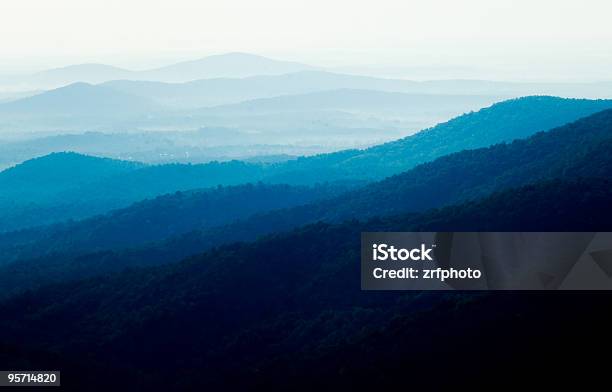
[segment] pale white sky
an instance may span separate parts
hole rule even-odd
[[[561,78],[612,79],[612,1],[606,0],[315,0],[1,0],[0,5],[0,71],[45,68],[83,62],[100,62],[132,68],[142,68],[229,51],[249,52],[325,66],[358,65],[439,65],[493,67],[502,70],[530,70],[557,75]]]

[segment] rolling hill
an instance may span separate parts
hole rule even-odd
[[[612,159],[608,151],[612,146],[612,110],[607,110],[550,131],[539,133],[527,139],[480,149],[463,151],[443,157],[400,174],[330,198],[304,205],[262,212],[232,223],[209,226],[202,224],[199,229],[173,236],[167,231],[163,232],[170,237],[157,236],[159,242],[116,252],[112,251],[111,239],[116,238],[106,230],[99,231],[93,222],[114,222],[113,215],[68,225],[61,225],[30,231],[0,235],[0,259],[9,260],[22,259],[10,265],[6,276],[27,276],[30,283],[39,275],[43,280],[58,274],[51,271],[62,271],[58,276],[83,273],[83,267],[92,273],[91,265],[102,271],[120,268],[170,262],[219,245],[240,241],[252,241],[264,235],[286,231],[302,225],[323,221],[332,223],[353,219],[365,220],[373,217],[423,212],[427,210],[480,199],[494,193],[539,182],[561,178],[570,179],[591,178],[593,183],[612,179]],[[140,231],[147,233],[153,228],[140,228],[143,219],[130,220],[132,227],[116,231],[127,230],[124,240],[129,244],[129,238],[137,238]],[[474,220],[484,224],[485,219],[473,209]],[[139,206],[124,210],[121,215],[132,216],[132,208],[139,212]],[[180,213],[201,216],[199,212],[187,210]],[[99,253],[87,255],[87,249],[99,249]],[[4,287],[5,292],[11,292],[16,287]],[[195,229],[199,225],[195,224],[188,228]],[[487,210],[485,217],[493,213]]]
[[[0,77],[0,90],[3,89],[15,91],[40,90],[48,90],[66,86],[78,82],[95,84],[112,80],[129,79],[135,76],[135,72],[125,69],[103,64],[91,63],[77,64],[43,70],[32,74],[13,75]]]
[[[506,98],[518,97],[530,95],[551,95],[569,97],[612,98],[609,82],[580,84],[580,83],[551,84],[543,83],[537,84],[471,80],[447,80],[419,82],[402,79],[390,79],[337,73],[318,70],[309,70],[279,75],[260,75],[242,78],[217,78],[198,80],[182,83],[168,83],[138,80],[114,80],[103,84],[117,90],[155,100],[159,103],[178,108],[193,108],[235,103],[262,98],[271,98],[282,95],[294,95],[341,89],[370,90],[421,95],[470,95]]]
[[[454,113],[453,117],[464,112],[491,105],[500,97],[471,95],[443,95],[411,94],[371,90],[339,89],[292,95],[285,95],[269,98],[250,100],[235,104],[218,106],[202,110],[202,112],[215,114],[226,113],[246,113],[251,112],[261,114],[267,113],[313,111],[344,111],[353,112],[365,115],[382,115],[402,117],[412,117],[418,114],[425,115],[447,116],[448,112]]]
[[[205,96],[209,97],[209,103],[195,106],[213,105],[215,87],[222,101],[215,104],[229,103],[283,94],[296,94],[324,90],[348,88],[403,92],[415,94],[488,95],[514,97],[529,95],[556,95],[566,97],[610,98],[610,82],[588,83],[528,83],[465,79],[447,80],[434,80],[419,82],[399,78],[395,79],[367,76],[367,71],[350,74],[338,73],[336,68],[327,69],[289,61],[278,60],[247,53],[225,53],[144,70],[131,70],[103,64],[79,64],[46,70],[27,75],[5,77],[0,79],[0,85],[14,91],[52,89],[79,82],[94,83],[110,82],[123,88],[140,90],[144,94],[145,90],[163,99],[164,94],[200,90],[198,102],[206,101]],[[194,86],[165,86],[158,83],[180,83],[195,82]],[[194,95],[185,94],[181,101],[194,103]],[[168,101],[178,102],[176,95]],[[267,91],[267,95],[256,95]]]
[[[186,61],[150,70],[142,71],[138,77],[145,80],[155,80],[173,82],[179,82],[200,79],[204,79],[228,77],[246,77],[256,75],[269,75],[284,74],[313,69],[313,67],[295,62],[276,60],[253,54],[235,52],[218,55],[209,56],[198,60]]]
[[[114,80],[139,80],[173,82],[183,82],[201,79],[228,77],[237,78],[258,75],[267,75],[282,74],[315,69],[314,67],[294,62],[275,60],[253,54],[243,53],[228,53],[205,57],[195,60],[185,61],[160,67],[143,70],[130,70],[109,65],[92,63],[86,64],[78,64],[45,70],[32,74],[7,77],[0,80],[1,84],[12,89],[54,89],[78,82],[93,83],[101,83]]]
[[[85,83],[76,83],[0,105],[0,113],[4,116],[13,116],[34,118],[39,117],[102,117],[106,118],[113,117],[136,116],[160,110],[160,106],[145,98],[132,95],[101,86],[97,86]]]
[[[549,341],[537,338],[564,327],[575,332],[581,326],[593,333],[593,325],[584,320],[598,320],[604,301],[585,301],[582,297],[569,301],[542,295],[493,295],[398,293],[365,294],[359,288],[359,233],[374,230],[410,230],[426,227],[432,230],[489,230],[500,231],[575,230],[596,231],[608,226],[612,215],[610,205],[611,183],[586,180],[575,182],[553,181],[507,191],[468,206],[454,206],[450,217],[447,210],[428,213],[425,218],[412,216],[337,225],[317,224],[248,244],[225,246],[169,266],[139,270],[45,287],[1,303],[0,336],[10,337],[11,356],[7,356],[8,364],[18,363],[34,366],[40,361],[62,365],[63,374],[76,374],[79,364],[94,372],[115,374],[114,382],[138,368],[146,385],[174,389],[182,385],[178,380],[205,385],[241,389],[299,382],[306,391],[318,385],[390,385],[405,378],[407,369],[436,373],[419,363],[433,351],[448,353],[449,348],[471,363],[485,363],[502,347],[506,362],[519,357],[523,346]],[[509,327],[523,331],[525,339],[499,342],[494,349],[464,350],[475,336],[494,340]],[[507,320],[528,315],[543,322],[521,326]],[[398,361],[393,366],[372,372],[371,362]],[[488,220],[469,221],[473,210],[487,213]],[[69,379],[74,388],[92,379],[75,375]],[[419,357],[413,361],[398,360],[407,349]],[[171,347],[174,356],[165,355]],[[582,333],[579,346],[585,345]]]
[[[52,195],[83,186],[90,182],[118,175],[124,175],[129,172],[144,167],[141,163],[116,160],[82,155],[74,153],[68,152],[64,153],[55,153],[29,160],[0,172],[0,200],[6,202],[11,200],[35,203],[45,200]]]
[[[104,82],[109,80],[128,79],[135,76],[135,72],[125,69],[103,64],[90,63],[88,64],[78,64],[42,71],[30,76],[28,81],[36,85],[54,88],[79,82],[95,84]]]
[[[195,230],[232,223],[258,213],[308,204],[318,200],[331,198],[357,186],[353,184],[326,184],[312,187],[281,185],[268,185],[259,183],[228,187],[216,187],[204,190],[180,191],[135,203],[127,208],[115,210],[110,213],[75,222],[65,222],[53,227],[33,229],[6,235],[15,240],[14,234],[31,239],[37,234],[47,236],[52,232],[55,239],[60,244],[69,239],[74,246],[71,250],[100,249],[134,246]],[[7,262],[4,258],[0,264]]]
[[[238,103],[244,101],[263,98],[271,98],[283,95],[295,95],[342,89],[367,90],[386,92],[399,92],[409,94],[448,95],[483,95],[500,97],[505,95],[492,92],[480,94],[462,94],[461,89],[456,89],[452,92],[446,92],[442,89],[436,93],[432,93],[419,82],[375,78],[363,76],[344,75],[322,71],[303,71],[279,75],[260,75],[243,78],[218,78],[198,80],[184,83],[168,83],[145,81],[121,80],[107,82],[103,85],[123,92],[153,99],[160,103],[179,108],[193,108]]]
[[[502,99],[498,96],[469,96],[443,95],[438,97],[420,94],[408,96],[398,93],[364,90],[324,90],[302,96],[284,97],[230,107],[224,106],[201,108],[210,104],[226,103],[225,96],[232,93],[231,86],[238,81],[238,90],[242,97],[249,97],[249,87],[245,90],[240,80],[217,79],[184,84],[165,84],[153,82],[117,81],[95,86],[81,83],[74,84],[8,103],[0,106],[5,122],[0,125],[0,130],[19,132],[43,131],[54,134],[61,132],[81,132],[85,129],[117,133],[138,130],[191,131],[204,127],[232,128],[242,132],[244,138],[259,137],[250,144],[339,144],[344,147],[356,145],[345,139],[359,140],[361,145],[374,143],[402,136],[472,110],[476,110]],[[273,86],[260,86],[272,92],[287,91],[287,86],[282,84],[278,90]],[[240,144],[240,138],[228,138],[227,145]],[[261,98],[261,92],[255,94],[254,98]],[[264,97],[279,96],[264,93]],[[230,89],[222,85],[230,83]]]
[[[612,100],[581,100],[550,97],[532,96],[501,102],[475,112],[466,114],[399,140],[361,150],[349,150],[298,159],[287,163],[278,168],[272,179],[282,182],[297,179],[307,182],[315,180],[315,176],[325,176],[325,178],[349,178],[354,177],[378,179],[408,170],[419,164],[431,161],[439,157],[463,150],[474,149],[528,137],[538,132],[560,126],[605,109],[612,108]]]
[[[371,216],[393,214],[400,212],[416,212],[477,198],[512,187],[522,186],[532,182],[554,178],[568,178],[591,177],[612,178],[612,159],[607,152],[612,145],[612,110],[606,110],[551,130],[538,133],[530,137],[479,149],[467,150],[447,155],[404,172],[387,178],[341,196],[330,205],[326,214],[328,219],[343,219],[352,217],[357,213],[361,216]]]
[[[130,167],[139,169],[100,178],[94,169],[88,180],[56,192],[50,186],[39,194],[35,181],[21,189],[19,185],[0,189],[0,201],[4,200],[0,230],[7,230],[39,224],[47,224],[71,218],[82,218],[126,206],[139,200],[173,192],[222,185],[234,185],[258,181],[303,185],[339,181],[374,181],[409,170],[418,165],[458,151],[479,148],[530,136],[537,132],[567,123],[612,106],[612,101],[572,100],[549,97],[529,97],[500,103],[474,113],[470,113],[403,139],[362,150],[349,150],[269,164],[234,162],[216,162],[195,165],[177,164]],[[66,162],[61,162],[62,154],[37,166],[40,178],[57,175],[69,178],[74,156],[68,154]],[[6,173],[0,171],[0,181]]]
[[[184,191],[223,185],[232,185],[257,182],[261,175],[261,164],[248,164],[236,161],[196,165],[184,164],[151,165],[101,158],[90,157],[72,153],[56,153],[17,165],[0,173],[0,184],[6,185],[0,191],[0,210],[3,218],[0,222],[0,230],[4,231],[33,226],[39,226],[69,219],[80,219],[123,207],[140,200],[178,191]]]

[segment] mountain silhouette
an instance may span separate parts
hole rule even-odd
[[[406,80],[394,80],[362,76],[346,75],[322,71],[313,70],[296,72],[278,75],[259,75],[242,78],[216,78],[197,80],[181,83],[167,83],[151,81],[119,80],[106,82],[104,85],[124,92],[154,99],[158,102],[176,107],[188,107],[193,108],[236,103],[248,100],[263,98],[270,98],[288,95],[295,95],[341,89],[370,90],[389,92],[400,92],[410,94],[432,94],[423,83]],[[441,89],[436,95],[450,94],[459,95],[469,95],[462,93],[460,89],[450,92]],[[468,94],[475,95],[503,96],[491,91],[481,94]]]
[[[79,64],[66,66],[64,67],[51,69],[39,72],[31,76],[32,82],[43,86],[52,86],[52,87],[71,84],[77,82],[82,82],[94,84],[110,80],[128,79],[136,74],[132,71],[103,64],[90,63],[88,64]]]
[[[552,95],[566,97],[610,98],[610,82],[594,83],[522,83],[468,80],[416,81],[401,79],[390,79],[356,75],[349,75],[319,70],[303,71],[277,75],[259,75],[241,78],[210,78],[180,83],[167,83],[156,81],[134,80],[114,80],[104,84],[109,87],[132,94],[155,100],[160,103],[179,108],[192,108],[237,103],[243,101],[264,98],[270,98],[282,95],[293,95],[340,89],[371,90],[412,94],[445,95],[472,95],[494,97],[502,99],[532,95]]]
[[[528,137],[538,132],[547,130],[612,107],[612,100],[593,100],[565,99],[554,97],[534,96],[504,101],[478,111],[460,116],[402,139],[360,150],[348,150],[294,160],[280,166],[272,179],[281,182],[301,180],[305,182],[314,181],[318,178],[351,178],[355,177],[378,179],[408,170],[419,164],[431,161],[439,157],[463,150],[474,149]]]
[[[144,98],[117,91],[106,87],[93,85],[79,82],[36,95],[0,105],[0,113],[6,116],[26,116],[30,117],[51,116],[92,117],[99,116],[103,117],[130,116],[160,110],[159,106],[151,101]]]
[[[464,115],[409,137],[363,150],[350,150],[301,158],[279,163],[214,162],[206,164],[180,164],[127,166],[138,169],[115,175],[98,176],[96,169],[91,171],[86,182],[78,182],[71,189],[49,186],[39,192],[35,182],[20,186],[7,187],[0,191],[0,201],[10,202],[11,208],[5,208],[0,230],[28,227],[37,221],[42,225],[70,218],[82,218],[117,208],[125,207],[134,202],[172,192],[222,185],[235,185],[259,181],[303,185],[340,181],[374,181],[409,170],[420,164],[429,162],[444,155],[468,149],[475,149],[530,136],[537,132],[549,129],[612,106],[610,101],[573,100],[548,97],[529,97],[500,103],[474,113]],[[47,166],[39,166],[38,177],[60,175],[70,178],[69,162],[56,165],[52,159]]]
[[[488,106],[497,101],[498,97],[471,95],[442,95],[412,94],[371,90],[345,89],[336,89],[293,95],[285,95],[244,101],[236,104],[217,106],[203,110],[204,112],[219,113],[243,113],[247,112],[264,113],[311,111],[331,111],[335,110],[353,112],[364,115],[377,114],[394,115],[400,117],[425,113],[440,114],[449,111],[463,113],[475,108]]]
[[[201,59],[182,62],[142,72],[140,77],[149,80],[157,80],[179,82],[192,80],[225,77],[244,77],[256,75],[268,75],[283,74],[312,69],[313,67],[294,62],[276,60],[253,54],[235,52],[205,57]]]
[[[52,89],[79,82],[94,83],[101,83],[114,80],[143,80],[173,82],[184,82],[199,79],[226,77],[242,77],[258,75],[268,75],[281,74],[315,69],[314,67],[294,62],[275,60],[253,54],[243,53],[228,53],[224,54],[209,56],[194,60],[180,62],[147,70],[130,70],[109,65],[96,63],[77,64],[40,71],[33,74],[6,77],[1,80],[2,85],[6,85],[14,89],[26,90],[39,89]]]
[[[509,314],[540,316],[547,330],[568,324],[549,324],[551,312],[569,323],[579,315],[591,315],[602,306],[585,306],[583,297],[554,308],[544,295],[450,295],[414,293],[384,293],[373,295],[362,292],[359,286],[359,245],[361,231],[402,231],[421,227],[422,217],[407,216],[361,223],[353,222],[338,225],[316,224],[247,244],[234,244],[192,257],[175,265],[127,271],[117,274],[47,286],[1,303],[0,340],[14,352],[49,351],[59,354],[63,372],[71,373],[87,363],[89,371],[126,376],[127,383],[134,379],[130,369],[137,369],[146,376],[138,379],[150,387],[174,389],[176,378],[155,376],[161,374],[182,374],[181,382],[236,389],[293,383],[299,378],[301,386],[345,384],[365,371],[364,383],[372,382],[371,377],[382,378],[377,384],[405,380],[406,371],[417,366],[420,359],[408,364],[398,359],[408,350],[424,355],[433,349],[448,352],[447,342],[462,342],[475,323],[489,325],[498,331],[506,324],[515,331]],[[576,181],[547,182],[498,194],[469,206],[463,215],[466,222],[457,221],[464,206],[455,206],[451,217],[447,211],[433,212],[426,217],[432,230],[458,229],[508,231],[565,230],[569,225],[576,230],[595,231],[606,226],[612,217],[610,182]],[[457,349],[461,355],[481,361],[484,353],[465,343],[470,350]],[[372,372],[371,359],[378,361],[397,360],[397,365]],[[487,212],[488,219],[468,222],[471,211]],[[19,354],[6,357],[8,366],[25,361]],[[90,385],[91,377],[74,377],[70,383]],[[533,333],[535,326],[526,326],[525,337],[533,345]],[[421,330],[426,343],[416,345],[415,336]],[[350,378],[335,370],[339,364],[349,371]],[[570,330],[581,325],[592,330],[582,317]],[[29,354],[27,364],[34,365],[38,356]],[[401,351],[389,350],[390,342]]]
[[[80,271],[90,263],[103,271],[107,268],[114,269],[119,266],[167,263],[213,247],[238,241],[251,241],[265,235],[291,230],[302,225],[323,221],[333,223],[354,219],[365,220],[372,218],[399,215],[419,214],[431,209],[478,200],[495,193],[544,181],[552,181],[559,178],[575,180],[586,178],[593,182],[612,180],[612,159],[608,152],[612,144],[612,110],[607,110],[550,131],[539,133],[527,139],[480,149],[463,151],[443,157],[405,172],[326,199],[299,206],[265,211],[214,227],[205,224],[205,218],[197,205],[178,203],[178,207],[164,206],[165,210],[181,209],[180,214],[202,217],[199,230],[197,221],[181,230],[183,234],[168,237],[155,244],[117,253],[112,251],[113,241],[117,244],[142,241],[140,233],[149,233],[152,228],[141,227],[143,221],[156,222],[157,208],[150,212],[151,218],[141,215],[141,207],[136,205],[119,212],[120,216],[142,216],[129,221],[120,219],[112,214],[87,221],[59,225],[27,231],[0,235],[0,259],[8,261],[17,259],[30,260],[25,265],[22,260],[12,264],[12,272],[4,275],[13,277],[22,266],[37,273],[22,273],[33,281],[35,275],[52,276],[49,270]],[[132,224],[130,228],[97,231],[99,227],[112,227],[115,220]],[[491,213],[477,214],[473,208],[474,220],[483,224]],[[98,254],[83,256],[89,248],[104,251]],[[456,221],[472,222],[464,216]],[[450,217],[458,212],[446,210]],[[173,197],[161,200],[181,200]]]
[[[41,193],[45,194],[45,197],[56,192],[82,186],[86,183],[99,179],[106,178],[116,175],[122,175],[130,171],[143,167],[145,165],[135,162],[121,161],[112,159],[95,157],[68,152],[54,153],[30,160],[0,172],[0,186],[3,190],[4,197],[8,199],[25,200],[32,202],[40,198]]]

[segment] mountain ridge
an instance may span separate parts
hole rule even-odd
[[[177,81],[188,81],[206,78],[221,77],[243,77],[255,75],[271,75],[288,73],[300,70],[315,69],[313,67],[296,62],[277,60],[258,55],[240,52],[232,52],[223,54],[207,56],[199,59],[185,61],[149,70],[142,71],[144,78],[150,78],[158,80]]]
[[[68,217],[82,217],[90,209],[97,214],[113,208],[124,207],[140,199],[176,191],[221,185],[235,185],[249,182],[286,183],[294,185],[310,185],[318,183],[341,181],[374,181],[409,170],[418,165],[464,149],[474,149],[529,136],[612,106],[612,101],[573,100],[545,97],[530,97],[497,104],[477,112],[461,116],[432,128],[396,141],[362,150],[348,150],[296,159],[280,163],[248,163],[233,161],[191,165],[181,164],[149,165],[108,179],[97,178],[94,173],[89,182],[53,195],[47,193],[46,206],[52,200],[55,220],[63,214]],[[23,193],[18,197],[2,195],[14,195],[18,189],[0,189],[0,200],[8,198],[19,201],[29,201],[35,204],[40,198],[37,191],[30,187],[30,194]],[[60,208],[56,202],[71,203],[79,210],[70,214],[66,206]],[[34,208],[30,215],[36,219],[44,219],[44,212]],[[98,206],[82,205],[85,200],[96,200]],[[9,211],[15,212],[15,202]],[[107,189],[102,195],[98,189]],[[6,222],[16,221],[5,218]],[[54,223],[51,219],[44,223]],[[48,170],[54,170],[52,164]]]
[[[233,244],[191,257],[173,265],[127,271],[117,274],[47,286],[0,303],[0,311],[7,316],[0,321],[0,336],[10,336],[12,346],[60,353],[62,358],[76,357],[84,361],[93,356],[116,375],[133,368],[150,375],[151,385],[173,387],[174,382],[153,376],[161,369],[178,371],[189,380],[205,380],[206,385],[228,386],[228,374],[237,390],[272,381],[278,386],[279,377],[289,373],[291,382],[300,377],[309,387],[324,379],[324,385],[345,379],[337,370],[338,354],[352,370],[350,379],[354,379],[362,367],[366,370],[374,354],[378,360],[393,358],[398,354],[389,349],[388,339],[405,349],[429,354],[436,343],[446,353],[446,342],[485,322],[497,331],[511,308],[523,316],[526,309],[547,319],[551,310],[541,296],[523,296],[524,302],[507,296],[448,295],[413,293],[366,295],[359,288],[359,232],[373,230],[410,230],[418,228],[410,217],[362,223],[351,222],[337,225],[319,223],[245,244]],[[582,222],[576,229],[594,231],[606,226],[612,216],[610,204],[611,183],[586,180],[574,182],[555,181],[517,189],[485,199],[486,208],[472,207],[494,213],[488,221],[478,220],[470,224],[444,223],[445,211],[433,212],[432,229],[509,230],[564,230],[569,223]],[[439,337],[423,345],[415,345],[414,336],[418,331]],[[178,356],[163,356],[169,347],[190,347]],[[443,325],[453,324],[454,328],[439,328],[441,315],[448,315],[448,308],[455,310]],[[365,340],[371,348],[376,341],[380,350],[354,351]],[[585,312],[584,298],[580,298],[572,306]],[[557,311],[567,316],[567,300]],[[521,216],[530,216],[529,227],[521,223]],[[524,336],[532,336],[534,326],[528,325]],[[405,372],[398,372],[394,379],[405,380]],[[560,195],[551,203],[544,203],[551,195]],[[458,318],[457,314],[469,310],[469,316]],[[316,369],[318,378],[303,369]],[[560,216],[556,212],[559,207],[569,213]],[[557,221],[545,223],[545,218],[556,217]],[[382,379],[394,374],[390,369]],[[202,362],[213,364],[202,368]],[[481,300],[490,305],[483,308]],[[34,333],[43,329],[48,333]]]
[[[153,111],[158,111],[162,108],[150,100],[140,97],[105,87],[82,82],[78,82],[6,103],[0,105],[0,112],[11,114],[34,116],[45,116],[49,115],[62,116],[85,116],[100,115],[104,116],[127,115],[137,115]]]
[[[73,64],[39,71],[32,74],[6,78],[3,82],[7,85],[24,89],[30,89],[34,87],[38,89],[58,88],[75,82],[102,83],[112,80],[121,80],[126,79],[174,82],[184,82],[192,80],[226,76],[233,77],[242,77],[255,75],[259,73],[266,74],[276,74],[293,72],[316,68],[300,63],[273,59],[253,54],[234,52],[222,54],[207,56],[192,60],[180,61],[168,65],[142,70],[133,70],[101,63],[89,63]]]
[[[87,222],[65,227],[61,225],[27,233],[11,233],[0,235],[0,258],[6,260],[31,260],[37,272],[45,275],[45,268],[55,268],[49,259],[62,261],[62,251],[69,263],[77,263],[69,268],[79,268],[78,264],[117,267],[123,265],[141,265],[143,259],[152,264],[167,262],[220,245],[240,241],[252,241],[262,236],[288,231],[300,226],[317,222],[337,223],[352,219],[363,220],[394,215],[418,214],[436,208],[465,203],[514,188],[529,186],[534,183],[562,178],[573,180],[584,178],[598,178],[594,182],[612,180],[612,158],[609,153],[612,143],[612,108],[547,132],[540,132],[526,139],[479,149],[458,152],[418,166],[406,172],[340,194],[334,197],[299,206],[258,213],[229,224],[193,230],[146,245],[117,252],[107,249],[96,255],[82,256],[95,243],[103,244],[108,234],[98,237],[89,229]],[[20,261],[16,261],[13,266],[18,269]],[[137,224],[132,231],[138,233]],[[5,276],[17,276],[15,272]],[[24,274],[32,279],[33,274]]]

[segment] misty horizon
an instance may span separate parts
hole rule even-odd
[[[5,1],[0,19],[0,75],[25,74],[77,64],[104,64],[131,70],[145,70],[219,54],[238,52],[250,53],[281,60],[298,62],[335,71],[418,80],[437,79],[478,79],[520,81],[612,81],[612,33],[607,18],[612,12],[612,6],[608,1],[590,0],[580,2],[561,0],[494,2],[475,0],[460,2],[383,0],[374,4],[343,1],[294,1],[264,0],[256,4],[242,0],[223,3],[207,3],[190,0],[181,0],[171,3],[144,1],[93,1],[85,3],[73,0],[60,0],[52,3],[35,0]]]
[[[104,66],[131,72],[144,72],[181,63],[231,55],[248,55],[267,58],[273,60],[299,63],[323,71],[375,77],[400,79],[418,81],[443,80],[483,80],[532,83],[545,82],[591,83],[612,81],[612,60],[609,68],[591,64],[584,65],[561,60],[548,64],[535,60],[525,59],[521,62],[498,64],[437,62],[425,56],[413,62],[402,60],[395,62],[392,59],[368,62],[359,58],[367,58],[368,50],[354,51],[347,50],[345,58],[355,59],[351,61],[333,61],[341,50],[328,56],[324,53],[316,55],[286,51],[271,52],[239,51],[230,50],[209,52],[204,50],[181,54],[166,52],[144,54],[134,57],[126,57],[121,54],[61,57],[33,57],[25,59],[21,58],[6,58],[0,69],[0,80],[80,66]],[[11,91],[0,84],[0,91]],[[378,49],[373,49],[368,53],[377,54]]]

